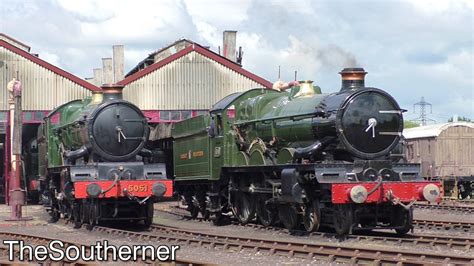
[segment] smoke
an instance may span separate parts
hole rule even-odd
[[[289,36],[290,46],[283,51],[283,60],[300,69],[305,69],[306,74],[313,74],[321,70],[321,69],[333,71],[338,71],[343,68],[348,67],[354,67],[358,66],[357,60],[355,55],[334,44],[320,46],[318,40],[306,40],[304,41],[295,36],[291,35]]]
[[[346,51],[340,47],[334,44],[331,44],[322,48],[318,51],[319,55],[319,59],[321,60],[323,64],[326,64],[334,68],[339,68],[341,69],[345,67],[358,67],[360,66],[357,61],[355,55],[350,52]]]

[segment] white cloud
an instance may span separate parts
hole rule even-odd
[[[242,46],[244,51],[243,65],[247,69],[271,81],[276,80],[279,64],[282,68],[282,79],[291,80],[296,69],[300,79],[312,79],[327,92],[337,91],[340,86],[338,71],[345,66],[358,65],[368,70],[367,85],[383,88],[394,95],[404,108],[411,109],[412,104],[423,96],[433,104],[434,115],[442,117],[441,113],[453,113],[474,118],[472,108],[474,85],[473,63],[474,43],[473,30],[474,0],[442,0],[354,1],[348,0],[328,1],[238,0],[222,1],[200,0],[143,0],[139,1],[127,0],[57,0],[29,1],[3,0],[0,6],[0,30],[27,44],[44,59],[82,77],[92,75],[92,68],[101,66],[101,57],[111,57],[111,45],[116,44],[125,44],[126,72],[150,53],[180,38],[185,37],[217,50],[222,44],[222,31],[227,30],[237,30],[237,46]]]
[[[468,8],[474,11],[474,2],[471,0],[419,0],[415,1],[405,0],[410,4],[412,4],[418,11],[427,15],[435,15],[442,14],[447,11],[454,8]]]
[[[51,64],[56,66],[61,67],[61,58],[56,54],[51,53],[46,51],[39,51],[39,54],[38,54],[41,59]]]
[[[216,25],[219,27],[230,27],[227,29],[232,29],[238,27],[242,21],[246,20],[248,15],[247,11],[251,4],[252,0],[237,0],[223,1],[201,0],[184,0],[187,9],[192,18],[195,23],[201,22],[205,22],[208,24]]]
[[[216,27],[204,21],[193,19],[195,25],[197,30],[198,35],[204,40],[210,44],[211,44],[216,47],[221,45],[220,41],[221,33],[219,32],[218,31]]]
[[[192,24],[185,25],[190,22],[189,16],[186,12],[183,3],[179,1],[167,0],[142,0],[138,3],[135,1],[122,0],[118,1],[94,1],[90,0],[82,1],[75,1],[59,0],[59,4],[64,8],[77,16],[80,24],[81,31],[85,38],[104,41],[112,39],[131,41],[138,41],[146,39],[159,41],[163,39],[170,40],[179,32],[184,35],[194,31]]]

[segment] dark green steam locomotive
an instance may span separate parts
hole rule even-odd
[[[412,228],[412,212],[411,203],[417,200],[435,201],[439,199],[439,188],[436,183],[426,182],[419,176],[419,164],[392,163],[390,152],[398,145],[403,127],[402,111],[396,101],[385,91],[375,88],[365,87],[364,78],[366,73],[361,67],[342,70],[342,88],[338,93],[322,94],[319,87],[315,87],[309,82],[302,82],[285,90],[254,89],[229,95],[214,105],[209,116],[201,116],[182,121],[174,126],[172,134],[175,140],[173,149],[174,163],[175,187],[185,201],[192,216],[202,215],[213,219],[218,224],[231,212],[243,224],[256,218],[264,225],[270,226],[279,220],[288,230],[303,226],[308,231],[315,231],[321,226],[333,227],[338,234],[346,234],[358,229],[390,228],[403,235]]]

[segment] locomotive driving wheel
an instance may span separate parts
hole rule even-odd
[[[311,232],[316,231],[319,229],[321,218],[319,204],[320,203],[316,200],[312,200],[314,201],[309,202],[304,205],[304,209],[303,222],[305,228],[307,232]]]
[[[192,219],[198,218],[197,217],[199,213],[199,207],[197,203],[197,200],[193,192],[191,191],[187,191],[184,195],[185,202],[187,206],[187,208],[186,208],[189,212]]]
[[[282,204],[284,205],[279,205],[278,210],[278,215],[280,220],[287,229],[290,230],[296,229],[300,224],[299,217],[299,215],[296,208],[293,204]]]
[[[257,203],[257,208],[256,210],[258,219],[262,225],[266,226],[270,226],[274,224],[276,220],[277,216],[277,213],[275,208],[273,205],[266,202],[267,198],[263,197],[260,197]]]
[[[251,200],[250,195],[246,193],[240,192],[234,192],[232,202],[233,202],[232,211],[234,215],[238,220],[241,224],[245,224],[252,220],[255,216],[255,205],[253,200]]]
[[[208,209],[207,208],[207,202],[211,201],[210,200],[208,196],[206,194],[205,190],[199,190],[201,191],[197,193],[197,199],[199,207],[199,212],[200,212],[202,217],[207,220],[210,216],[210,213]]]
[[[74,228],[79,228],[82,226],[81,211],[81,205],[83,205],[79,202],[74,201],[72,206],[73,210],[73,214]]]
[[[87,201],[83,201],[81,205],[81,222],[84,224],[88,224],[89,222],[89,203]]]
[[[49,213],[51,217],[49,220],[50,223],[54,223],[58,221],[60,217],[60,207],[57,200],[54,196],[55,195],[55,191],[53,190],[50,191],[50,195],[48,198],[49,201],[48,205],[50,206],[50,210]]]
[[[97,201],[92,200],[89,205],[89,222],[88,229],[91,230],[94,226],[98,224],[99,216],[99,205]]]
[[[335,230],[338,235],[346,235],[350,232],[353,221],[353,214],[351,206],[348,204],[335,204],[334,206],[333,221],[333,226]]]

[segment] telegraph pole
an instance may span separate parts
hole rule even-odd
[[[425,108],[429,106],[430,110],[430,115],[432,112],[432,104],[424,100],[424,97],[421,97],[421,101],[416,103],[413,105],[414,111],[415,113],[416,111],[416,106],[419,106],[420,112],[420,116],[412,121],[420,121],[421,125],[422,126],[428,125],[427,124],[428,121],[434,121],[432,122],[436,121],[427,117],[427,108]]]

